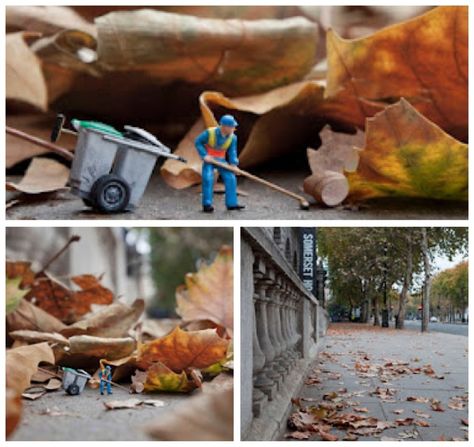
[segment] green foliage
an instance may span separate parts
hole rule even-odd
[[[453,316],[456,312],[462,315],[467,307],[468,303],[468,261],[463,261],[452,268],[441,271],[433,278],[431,303],[435,310],[435,313],[442,318],[447,318]]]

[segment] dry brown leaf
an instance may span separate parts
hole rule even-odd
[[[77,335],[69,338],[70,347],[67,352],[68,356],[67,363],[71,362],[74,356],[83,357],[92,357],[98,359],[103,359],[112,360],[121,359],[130,355],[136,349],[136,342],[132,337],[116,338],[105,338],[86,335]]]
[[[5,7],[5,17],[7,32],[18,31],[29,31],[41,33],[45,35],[52,34],[65,29],[76,29],[95,34],[95,28],[93,24],[85,20],[70,7],[60,6],[32,6],[22,5],[20,6],[10,5]]]
[[[165,402],[158,400],[143,400],[137,399],[131,398],[133,399],[109,401],[104,402],[104,407],[105,406],[107,410],[122,409],[131,409],[136,408],[143,405],[152,405],[156,407],[160,407],[165,406]]]
[[[310,437],[314,435],[314,433],[307,431],[302,432],[300,431],[295,431],[285,434],[285,438],[288,438],[300,440],[306,440],[310,438]]]
[[[66,323],[73,323],[81,316],[85,314],[91,310],[91,304],[111,304],[113,300],[113,293],[108,289],[100,284],[101,277],[96,277],[93,275],[82,275],[71,278],[72,282],[79,286],[82,289],[77,291],[72,290],[55,278],[50,274],[46,272],[40,272],[32,275],[29,262],[7,262],[7,278],[22,276],[22,280],[21,287],[28,287],[30,290],[25,297],[26,300],[33,301],[35,305]],[[38,328],[14,328],[17,329],[29,329],[38,330]],[[66,328],[64,326],[59,330],[54,331],[59,332]]]
[[[46,343],[38,343],[40,344],[29,345],[7,350],[6,355],[6,379],[7,387],[21,394],[25,389],[29,387],[32,375],[36,372],[39,363],[44,362],[54,364],[55,362],[53,352],[50,346]]]
[[[416,420],[414,421],[414,425],[422,427],[430,427],[430,423],[427,421],[422,419],[420,420]]]
[[[53,391],[61,388],[62,384],[62,380],[55,378],[51,378],[45,386],[44,384],[44,388],[48,391]]]
[[[21,394],[12,389],[7,387],[6,390],[6,437],[8,438],[13,432],[17,426],[20,421],[22,410]]]
[[[20,192],[27,194],[39,194],[65,191],[69,190],[66,186],[69,176],[69,169],[62,164],[54,160],[45,158],[34,158],[27,170],[24,176],[19,183],[6,182],[6,190]]]
[[[55,332],[47,333],[49,332],[42,332],[27,330],[17,330],[12,332],[9,332],[9,336],[15,340],[18,340],[26,342],[30,344],[45,342],[62,345],[63,346],[68,346],[69,342],[67,338],[60,334]]]
[[[47,391],[43,389],[38,389],[40,390],[34,390],[30,391],[28,390],[22,393],[22,397],[28,400],[36,400],[40,398],[46,394],[48,392]]]
[[[7,315],[6,321],[7,327],[7,332],[11,332],[21,330],[27,330],[48,333],[58,333],[65,329],[66,327],[61,321],[35,305],[23,299],[15,310]]]
[[[223,246],[214,261],[209,265],[202,265],[197,273],[190,273],[185,276],[185,285],[178,287],[176,291],[177,314],[181,316],[184,322],[188,322],[204,320],[209,320],[219,326],[224,327],[231,336],[233,329],[233,265],[232,248],[228,246]]]
[[[414,396],[408,396],[406,400],[408,401],[412,401],[421,403],[425,403],[429,402],[429,399],[424,397]]]
[[[345,40],[338,37],[334,31],[329,30],[327,36],[328,67],[327,90],[326,94],[328,99],[335,98],[341,103],[340,116],[345,122],[363,127],[365,118],[379,112],[387,105],[404,97],[423,115],[460,140],[467,141],[468,118],[468,6],[439,6],[416,18],[383,29],[370,36],[359,39]]]
[[[116,302],[107,306],[85,319],[80,320],[63,330],[62,334],[68,337],[75,335],[90,335],[100,337],[120,338],[126,336],[134,324],[138,321],[144,310],[144,300],[138,298],[131,306],[118,302]]]
[[[29,47],[26,41],[34,37],[38,37],[39,34],[18,32],[6,35],[6,51],[5,55],[6,63],[6,97],[7,101],[17,101],[31,105],[43,111],[47,110],[48,105],[47,92],[47,88],[40,61],[34,53]]]
[[[313,65],[317,38],[317,29],[315,24],[302,17],[296,17],[280,20],[251,21],[198,18],[191,16],[143,9],[130,12],[115,12],[99,17],[95,21],[98,31],[98,59],[107,70],[122,71],[126,70],[141,71],[146,70],[149,77],[165,82],[180,80],[188,82],[214,86],[234,96],[259,92],[302,79]]]
[[[148,369],[154,362],[160,362],[164,364],[172,370],[179,373],[185,369],[193,367],[201,369],[209,366],[222,360],[226,357],[229,341],[218,336],[215,330],[209,329],[200,331],[186,332],[176,327],[170,334],[160,339],[140,345],[138,350],[137,363],[142,369]]]
[[[223,390],[223,391],[208,393],[202,393],[192,397],[183,404],[175,406],[157,420],[149,424],[148,432],[156,439],[164,441],[168,440],[181,441],[233,441],[233,389]]]

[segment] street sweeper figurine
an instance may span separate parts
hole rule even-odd
[[[112,394],[111,385],[112,376],[111,369],[111,368],[108,364],[104,367],[101,363],[101,368],[99,372],[100,386],[100,394],[104,396],[104,386],[106,386],[107,392],[108,395]]]
[[[238,165],[237,150],[237,137],[234,132],[238,124],[233,115],[223,115],[220,120],[218,127],[211,127],[207,129],[198,136],[195,141],[195,146],[199,154],[203,161],[202,170],[202,204],[204,212],[209,213],[214,211],[213,203],[214,171],[216,167],[224,182],[225,188],[225,203],[228,210],[242,210],[244,206],[238,204],[237,193],[237,182],[235,174],[231,171],[222,166],[216,166],[216,160],[221,165],[227,165],[234,168]]]

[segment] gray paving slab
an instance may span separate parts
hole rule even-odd
[[[411,441],[417,440],[428,441],[459,439],[464,439],[468,436],[461,419],[468,419],[468,402],[460,411],[448,407],[452,398],[466,395],[468,388],[468,338],[462,335],[455,335],[438,332],[416,334],[408,330],[400,331],[393,329],[376,329],[362,324],[335,324],[331,327],[319,357],[310,368],[314,373],[314,369],[321,370],[321,384],[314,386],[305,385],[297,397],[303,397],[303,407],[309,404],[316,405],[322,401],[324,394],[336,391],[342,387],[347,388],[347,393],[366,390],[362,396],[343,397],[344,400],[356,401],[357,406],[365,407],[369,410],[366,415],[382,420],[393,421],[399,419],[412,418],[429,422],[430,427],[420,427],[415,425],[401,426],[385,430],[380,434],[364,437],[359,437],[359,441],[380,440],[387,437]],[[437,375],[445,377],[440,380],[422,373],[418,374],[410,373],[390,376],[384,372],[383,377],[388,378],[388,382],[383,382],[377,371],[370,370],[367,377],[359,377],[360,373],[355,368],[355,362],[372,365],[383,365],[389,361],[407,363],[410,368],[415,368],[430,365]],[[378,386],[395,390],[392,402],[385,401],[370,393]],[[434,411],[431,406],[431,402],[419,402],[406,400],[409,396],[439,400],[444,411]],[[341,378],[336,381],[327,379],[331,372],[341,374]],[[341,441],[345,433],[334,429],[330,433],[338,435]],[[418,411],[430,416],[426,419],[413,411]],[[342,412],[354,412],[351,406]],[[403,410],[403,414],[395,414],[394,410]],[[316,435],[310,439],[315,440],[321,439]],[[415,438],[410,438],[410,433],[415,434]],[[304,398],[311,399],[308,403]]]
[[[7,219],[62,219],[66,220],[73,219],[107,220],[118,219],[124,220],[141,219],[249,220],[262,219],[312,220],[353,219],[414,219],[418,220],[429,219],[468,219],[467,203],[433,201],[427,200],[379,199],[365,203],[360,209],[356,210],[341,207],[331,208],[316,204],[312,205],[309,211],[300,210],[297,201],[261,185],[244,178],[238,180],[239,188],[247,194],[239,200],[246,205],[245,211],[229,211],[225,209],[223,195],[215,195],[215,212],[211,214],[203,213],[201,209],[200,186],[181,190],[174,189],[167,185],[156,170],[148,186],[139,207],[133,212],[110,215],[97,214],[85,207],[80,199],[68,193],[65,193],[28,203],[20,203],[8,209],[6,213]],[[295,168],[268,167],[254,172],[264,178],[296,193],[300,193],[304,179],[309,173],[307,169]],[[9,181],[18,181],[19,177],[8,177]],[[11,193],[7,193],[7,198],[15,197]]]

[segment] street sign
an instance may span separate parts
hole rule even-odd
[[[307,228],[305,227],[300,229],[300,267],[299,271],[300,277],[306,289],[315,296],[316,294],[316,228]]]

